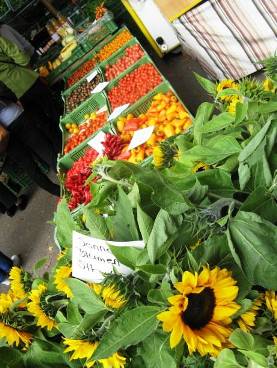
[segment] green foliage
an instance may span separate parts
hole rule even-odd
[[[159,308],[150,306],[141,306],[124,312],[113,322],[110,328],[103,337],[99,346],[93,356],[94,359],[99,359],[108,357],[120,349],[135,345],[142,341],[155,331],[158,324],[156,317],[160,310]]]

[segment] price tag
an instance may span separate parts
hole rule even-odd
[[[94,149],[101,155],[103,155],[104,149],[103,143],[105,140],[105,136],[106,136],[104,132],[102,131],[100,131],[97,135],[92,138],[88,143],[88,145]]]
[[[148,141],[148,140],[151,136],[154,130],[155,126],[154,125],[146,128],[140,129],[136,131],[135,132],[129,145],[128,151],[129,150],[133,149],[138,146],[139,146]]]
[[[73,232],[72,263],[72,276],[88,282],[94,282],[98,283],[103,281],[104,278],[103,273],[113,273],[114,269],[118,272],[124,275],[129,275],[132,271],[132,270],[119,262],[110,251],[109,244],[114,246],[123,247],[132,247],[142,249],[146,246],[143,241],[117,242],[103,240],[87,236],[74,231]]]
[[[86,77],[88,78],[86,78],[88,83],[89,83],[95,78],[98,73],[98,72],[99,71],[95,70]]]
[[[103,91],[109,83],[110,82],[102,82],[98,84],[91,92],[91,94],[99,93]]]
[[[130,104],[126,104],[121,106],[120,106],[116,108],[115,109],[110,116],[108,120],[112,120],[116,118],[120,115],[128,108]]]

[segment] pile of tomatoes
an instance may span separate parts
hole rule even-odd
[[[162,77],[156,69],[151,63],[147,63],[140,66],[134,70],[134,71],[120,79],[119,83],[108,92],[108,96],[112,109],[114,109],[119,106],[129,103],[131,104],[134,103],[153,89],[157,86],[162,82]]]
[[[105,76],[108,81],[112,80],[117,77],[117,76],[128,68],[141,58],[144,54],[143,50],[139,44],[135,44],[135,45],[128,47],[125,51],[123,56],[118,59],[115,63],[111,65],[107,65],[105,72]]]
[[[107,116],[106,112],[102,112],[104,113],[98,113],[100,114],[93,113],[87,116],[85,116],[86,120],[85,123],[82,124],[77,127],[73,124],[73,131],[72,128],[72,124],[68,124],[67,123],[66,128],[70,131],[74,133],[68,139],[64,148],[64,154],[66,154],[76,147],[84,141],[103,126],[107,120]]]
[[[68,78],[67,83],[67,87],[70,87],[76,83],[80,80],[91,71],[94,69],[97,63],[97,58],[95,57],[86,62],[82,65]]]
[[[98,156],[98,154],[95,150],[91,148],[86,151],[83,157],[74,163],[71,169],[67,172],[65,182],[65,189],[69,192],[71,196],[68,205],[70,210],[73,210],[81,204],[86,204],[90,202],[92,198],[89,185],[86,185],[86,181],[91,174],[92,170],[91,166]]]

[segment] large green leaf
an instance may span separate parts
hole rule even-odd
[[[240,211],[235,218],[231,219],[229,225],[230,238],[229,245],[234,248],[234,250],[239,258],[241,266],[249,281],[254,284],[275,290],[277,287],[277,227],[254,213]]]
[[[255,135],[241,152],[240,151],[239,160],[240,162],[245,161],[259,146],[262,142],[264,138],[272,123],[272,117],[270,117],[267,122],[259,132]]]
[[[111,251],[118,261],[128,267],[132,269],[135,269],[139,256],[142,254],[143,250],[134,247],[120,246],[114,246],[110,244],[108,244]]]
[[[100,344],[92,358],[97,359],[107,358],[120,349],[126,348],[132,345],[135,345],[142,341],[154,332],[158,325],[158,321],[156,317],[160,310],[159,308],[150,306],[142,306],[123,312],[111,325],[109,329],[102,338]]]
[[[76,364],[70,362],[66,354],[63,353],[64,348],[61,344],[57,344],[52,342],[36,338],[31,345],[24,357],[27,367],[50,368],[50,367],[57,368],[62,368],[66,366],[71,368],[76,367]]]
[[[225,234],[223,235],[210,237],[206,242],[195,249],[192,253],[193,257],[197,260],[200,265],[209,264],[211,268],[217,266],[221,268],[226,268],[230,271],[232,271],[232,276],[236,281],[239,288],[238,300],[244,299],[251,289],[251,285],[238,265],[234,261],[233,257],[228,246],[227,238]]]
[[[162,332],[157,331],[144,340],[141,349],[139,350],[139,354],[143,359],[145,363],[145,367],[150,368],[177,368],[177,363],[173,355],[173,350],[170,349],[169,344],[169,336],[162,333]]]
[[[210,144],[205,146],[203,145],[196,145],[191,149],[187,151],[187,158],[195,162],[199,161],[203,161],[207,164],[212,165],[217,163],[227,158],[228,157],[238,153],[241,151],[241,147],[234,137],[228,136],[220,136]]]
[[[113,229],[112,233],[113,235],[113,239],[119,241],[125,241],[140,240],[139,235],[133,211],[132,205],[127,195],[119,185],[118,187],[118,200],[115,208],[116,214],[112,218],[112,225]]]
[[[139,204],[137,204],[137,220],[139,228],[140,231],[143,239],[146,243],[148,241],[151,231],[152,230],[154,221],[153,220],[150,216],[143,211]]]
[[[227,112],[224,112],[214,117],[203,126],[201,130],[202,133],[209,133],[216,132],[225,128],[229,126],[235,120],[235,116]]]
[[[253,212],[265,219],[273,223],[277,223],[277,204],[272,194],[268,192],[268,190],[264,187],[258,186],[249,196],[242,205],[240,209],[246,212]]]
[[[150,260],[153,263],[167,250],[168,244],[167,242],[177,233],[179,228],[182,221],[182,216],[175,216],[171,215],[167,212],[161,209],[158,214],[156,218],[150,235],[147,244],[147,248]]]
[[[196,78],[198,82],[202,87],[205,90],[210,94],[215,97],[216,95],[216,84],[211,81],[210,80],[205,78],[194,72],[195,73],[193,73]]]
[[[97,297],[95,293],[91,290],[87,284],[77,279],[72,278],[67,280],[67,284],[71,289],[73,293],[73,302],[76,302],[82,310],[83,309],[86,313],[91,314],[93,314],[106,310],[105,304],[103,303],[101,299]]]
[[[108,228],[105,219],[100,215],[95,213],[95,210],[91,204],[87,206],[86,206],[83,211],[86,226],[90,232],[91,236],[96,238],[105,240],[110,238],[110,236]]]
[[[21,368],[25,367],[24,363],[23,362],[23,355],[20,351],[13,348],[7,347],[0,347],[0,355],[1,367],[16,368]]]
[[[197,113],[196,111],[196,116],[193,122],[194,143],[200,145],[201,145],[202,141],[202,128],[204,124],[208,121],[214,109],[214,105],[210,103],[206,102],[203,102],[198,108]]]
[[[81,339],[82,337],[86,336],[87,333],[91,331],[95,324],[102,320],[105,315],[107,312],[106,310],[102,310],[92,314],[90,314],[86,313],[83,318],[80,322],[79,324],[72,324],[67,322],[59,323],[58,326],[59,331],[67,338],[77,339]]]
[[[214,367],[217,368],[244,368],[244,366],[240,365],[237,361],[235,355],[233,351],[229,349],[223,349],[220,353],[215,363]]]
[[[73,230],[79,231],[79,228],[75,223],[69,210],[65,199],[62,199],[58,205],[57,210],[55,214],[54,221],[56,225],[56,233],[57,239],[59,243],[62,248],[67,248],[72,247],[72,234]]]

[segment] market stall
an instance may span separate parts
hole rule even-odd
[[[32,272],[14,266],[10,273],[10,291],[0,295],[0,358],[5,367],[22,368],[34,367],[39,368],[181,368],[186,367],[225,368],[275,367],[277,360],[276,344],[277,298],[277,139],[277,56],[264,60],[266,76],[262,82],[246,78],[242,81],[226,80],[215,83],[196,74],[197,80],[212,99],[200,105],[194,117],[138,40],[125,25],[92,47],[77,63],[64,69],[64,111],[60,121],[64,146],[57,163],[62,194],[54,218],[54,239],[60,253],[50,272],[41,275],[39,271],[47,260],[39,260]]]

